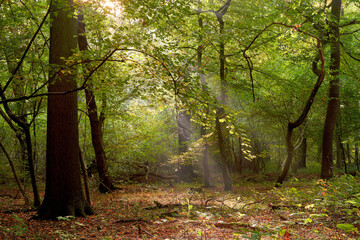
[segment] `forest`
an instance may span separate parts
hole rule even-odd
[[[360,100],[360,0],[354,0],[32,0],[0,0],[0,239],[360,239],[360,164],[359,160]]]

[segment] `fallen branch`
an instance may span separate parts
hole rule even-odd
[[[127,223],[142,222],[149,222],[148,220],[140,219],[123,219],[115,221],[115,223]]]
[[[294,209],[304,208],[299,206],[293,205],[276,205],[268,204],[268,206],[269,206],[271,210],[278,210],[283,208]]]
[[[132,180],[136,178],[143,177],[149,178],[148,177],[148,176],[152,176],[158,178],[166,180],[175,180],[179,178],[176,176],[165,176],[152,172],[147,172],[145,173],[138,173],[119,179],[122,180]]]
[[[153,202],[157,205],[153,207],[147,207],[143,209],[148,210],[152,210],[156,209],[165,208],[180,207],[184,205],[180,204],[162,204],[159,202],[155,201]]]

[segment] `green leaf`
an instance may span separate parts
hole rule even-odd
[[[345,231],[346,232],[357,232],[357,228],[355,227],[354,226],[354,225],[346,223],[342,224],[338,224],[336,225],[337,227],[338,228]]]

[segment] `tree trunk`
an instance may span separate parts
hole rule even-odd
[[[24,198],[25,204],[28,205],[30,204],[30,202],[26,195],[25,191],[20,181],[16,172],[16,170],[12,160],[10,157],[10,156],[1,142],[0,143],[0,147],[4,153],[9,162],[9,163],[11,167],[12,172],[16,182],[19,188],[19,190],[23,196]]]
[[[33,155],[33,148],[31,138],[30,129],[30,125],[27,119],[27,112],[24,108],[24,102],[20,101],[15,103],[14,109],[10,109],[8,103],[4,103],[4,107],[6,114],[1,110],[1,114],[2,116],[14,131],[18,140],[19,140],[21,152],[21,157],[25,166],[25,171],[29,173],[30,175],[34,198],[34,206],[36,207],[40,206],[40,199],[37,186]],[[9,72],[14,75],[16,71],[17,64],[14,64],[13,58],[16,58],[17,52],[13,57],[14,53],[13,52],[9,53],[10,52],[5,51],[5,55],[8,67]],[[14,96],[19,97],[24,96],[24,89],[22,81],[13,81],[13,92]],[[4,92],[1,97],[4,101],[6,98]],[[33,118],[35,119],[37,113],[34,113]],[[15,127],[13,122],[18,126],[21,128]],[[20,80],[23,80],[23,78],[20,74]],[[18,69],[18,74],[20,71]],[[21,49],[22,51],[25,49]]]
[[[27,126],[23,129],[25,133],[25,138],[27,150],[27,161],[29,166],[29,170],[31,179],[32,189],[33,187],[34,202],[34,206],[36,207],[40,206],[40,198],[36,181],[35,171],[33,157],[32,141],[31,138],[30,125],[25,125]]]
[[[204,148],[202,154],[202,161],[203,165],[204,177],[205,188],[208,188],[213,187],[211,180],[210,170],[209,168],[208,147],[208,143],[206,137],[205,138],[206,133],[206,129],[204,125],[205,125],[207,120],[203,118],[203,125],[201,125],[200,134],[204,141]],[[202,92],[205,96],[207,92],[206,84],[204,75],[201,71],[203,63],[202,60],[203,52],[202,37],[200,32],[199,39],[200,44],[197,48],[197,63],[200,77],[202,86]],[[203,29],[203,20],[200,14],[199,14],[198,19],[198,25],[201,30]],[[209,109],[208,103],[204,110],[207,116]],[[202,10],[199,7],[199,12]],[[201,5],[201,3],[199,0],[199,4]]]
[[[323,81],[324,77],[324,60],[321,48],[321,43],[319,39],[317,39],[318,57],[313,61],[312,66],[313,71],[318,77],[314,87],[311,92],[302,113],[299,117],[295,122],[289,122],[287,130],[286,139],[287,154],[282,171],[280,175],[277,180],[276,187],[283,183],[287,174],[292,161],[293,156],[294,152],[294,148],[292,142],[292,136],[293,130],[301,125],[305,121],[308,114],[315,99],[315,97]],[[316,64],[321,59],[321,68],[319,71]]]
[[[224,128],[223,124],[220,122],[221,120],[224,116],[223,112],[225,111],[222,108],[217,110],[216,121],[216,128],[218,139],[218,143],[221,157],[222,165],[222,172],[224,184],[224,190],[227,191],[232,191],[232,182],[231,177],[229,172],[229,168],[228,168],[231,156],[230,155],[229,148],[226,141],[227,136],[225,135],[223,130]]]
[[[307,150],[307,138],[305,137],[303,137],[302,142],[301,140],[299,159],[298,163],[298,167],[299,169],[308,167],[306,166]]]
[[[226,128],[226,123],[222,120],[225,116],[225,111],[223,107],[218,107],[216,115],[216,128],[218,137],[218,141],[221,158],[222,164],[222,170],[224,185],[224,189],[228,191],[232,191],[232,182],[231,177],[229,171],[229,165],[231,157],[229,140],[228,136],[228,132]],[[222,106],[226,106],[228,98],[227,93],[227,82],[225,74],[225,66],[226,62],[225,53],[225,43],[222,39],[224,32],[224,23],[223,16],[226,14],[232,0],[228,0],[219,10],[214,12],[217,18],[219,25],[220,30],[219,31],[221,40],[219,46],[219,70],[221,89],[221,93],[220,98]]]
[[[236,158],[236,168],[238,173],[241,174],[243,170],[243,160],[244,156],[243,155],[242,140],[241,136],[238,137],[239,149],[238,154]]]
[[[47,120],[47,140],[46,163],[46,183],[44,200],[37,213],[37,218],[44,219],[53,219],[59,216],[85,216],[88,214],[93,214],[93,210],[85,198],[81,182],[81,176],[79,154],[79,150],[77,104],[77,92],[73,92],[68,94],[56,95],[51,95],[48,97]],[[56,70],[55,68],[65,64],[64,59],[69,58],[72,54],[72,50],[76,48],[77,42],[75,37],[77,34],[77,24],[74,17],[73,0],[65,1],[51,1],[50,5],[51,11],[50,46],[50,52],[49,63],[53,68],[50,75]],[[48,88],[49,93],[68,91],[77,88],[76,77],[76,69],[68,67],[65,71],[60,71]]]
[[[336,140],[335,138],[336,146],[336,167],[340,169],[342,169],[343,161],[344,161],[343,156],[344,152],[343,154],[342,147],[341,138],[339,130],[337,131],[336,132]]]
[[[331,54],[330,59],[330,73],[331,81],[330,79],[329,99],[327,109],[326,117],[323,132],[322,154],[321,178],[326,179],[332,178],[333,174],[333,137],[338,113],[339,105],[339,90],[340,52],[340,41],[339,26],[341,7],[341,0],[333,0],[331,4],[331,10],[330,33]]]
[[[32,144],[30,130],[30,124],[26,123],[26,119],[20,117],[13,113],[6,103],[4,105],[7,115],[0,108],[0,114],[9,125],[13,129],[20,144],[21,150],[21,156],[23,161],[26,165],[26,170],[30,173],[30,177],[33,191],[34,201],[34,206],[36,207],[40,206],[40,199],[37,186],[34,166],[33,161],[32,148]],[[20,127],[16,127],[13,122],[14,122]],[[4,95],[2,95],[2,99],[6,99]]]
[[[180,110],[178,113],[177,117],[178,129],[178,135],[179,153],[180,155],[186,153],[188,150],[188,146],[190,141],[191,133],[190,129],[191,127],[190,121],[191,117],[186,111],[187,110]],[[190,159],[186,159],[185,162],[180,163],[180,177],[182,181],[188,182],[192,182],[196,176],[196,175],[193,170],[193,167],[192,162]]]
[[[359,166],[359,156],[358,147],[358,143],[356,139],[355,144],[355,161],[357,169],[357,171],[360,171]]]
[[[97,169],[99,176],[100,183],[98,188],[101,193],[104,193],[112,191],[115,189],[110,176],[106,162],[106,155],[104,149],[102,129],[102,121],[99,120],[95,96],[90,88],[89,83],[88,86],[85,90],[88,115],[90,122],[91,129],[92,143],[94,149]],[[78,16],[78,43],[80,51],[84,51],[88,50],[88,45],[86,36],[84,35],[85,31],[85,25],[82,12],[80,12]]]
[[[278,177],[276,186],[279,186],[279,184],[282,184],[286,177],[290,167],[294,152],[294,147],[292,143],[292,132],[294,128],[289,124],[286,137],[286,141],[287,155],[282,171],[279,177]]]
[[[114,190],[115,188],[108,172],[108,168],[106,162],[106,157],[103,145],[101,126],[98,116],[96,103],[95,98],[92,91],[85,89],[86,97],[86,101],[88,109],[88,114],[90,121],[92,139],[92,143],[95,151],[97,171],[98,171],[100,181],[99,190],[102,194]]]
[[[79,147],[79,155],[81,170],[83,174],[83,176],[84,186],[86,199],[91,206],[91,200],[89,187],[88,180],[88,175],[86,167],[81,150]]]

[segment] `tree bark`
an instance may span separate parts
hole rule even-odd
[[[359,166],[359,156],[358,143],[356,139],[355,144],[355,161],[357,169],[357,171],[360,171]]]
[[[104,149],[103,141],[102,136],[101,125],[98,117],[97,108],[95,100],[95,96],[91,90],[85,89],[86,97],[86,101],[88,110],[88,114],[90,121],[92,139],[92,143],[94,148],[95,153],[97,170],[99,175],[100,183],[99,188],[98,188],[101,193],[105,193],[114,190],[115,188],[110,177],[110,176],[106,162],[106,157]]]
[[[191,117],[186,111],[187,110],[180,110],[178,113],[177,117],[178,129],[178,140],[179,148],[178,146],[179,154],[183,154],[187,152],[189,148],[188,146],[190,141],[191,133],[190,129],[191,127],[190,121]],[[187,159],[182,163],[180,165],[180,179],[183,181],[188,182],[192,182],[196,176],[196,175],[193,170],[193,165],[191,160]]]
[[[209,168],[208,147],[208,143],[206,137],[206,129],[204,125],[206,125],[206,119],[203,119],[203,124],[201,125],[200,134],[204,141],[204,145],[202,155],[202,161],[203,165],[204,177],[205,188],[209,188],[214,186],[213,185],[211,181],[210,169]],[[206,96],[207,92],[205,77],[203,73],[201,73],[203,63],[202,59],[203,55],[203,50],[204,46],[202,44],[202,36],[200,32],[199,36],[199,43],[200,43],[197,48],[197,63],[201,82],[202,86],[202,93]],[[203,19],[200,14],[201,10],[201,8],[199,8],[198,12],[198,25],[200,29],[200,31],[203,29]],[[204,111],[207,115],[209,111],[209,107],[207,103],[207,106],[205,107]],[[199,7],[201,6],[201,1],[199,1]]]
[[[339,26],[341,7],[341,0],[333,0],[331,4],[330,35],[331,52],[330,61],[330,73],[331,81],[330,79],[329,98],[325,122],[323,131],[322,154],[321,178],[326,179],[332,178],[333,174],[333,141],[334,131],[336,123],[339,107],[339,90],[340,52],[340,39]]]
[[[302,113],[298,119],[294,122],[289,122],[288,125],[286,137],[286,144],[287,154],[282,171],[277,180],[277,182],[275,186],[280,186],[278,185],[282,184],[286,177],[291,164],[294,153],[294,147],[292,141],[292,136],[293,130],[301,125],[305,120],[308,114],[315,99],[315,97],[323,81],[324,77],[324,60],[322,54],[320,41],[318,39],[318,44],[317,46],[318,48],[321,61],[321,70],[317,72],[318,71],[314,71],[314,73],[317,73],[318,77],[314,87],[312,90],[308,100],[304,108]]]
[[[222,109],[218,109],[216,117],[216,128],[218,139],[218,143],[221,157],[222,167],[222,172],[224,184],[224,190],[227,191],[232,191],[232,182],[231,177],[229,171],[229,166],[231,155],[230,157],[229,147],[226,143],[226,137],[227,137],[224,133],[223,129],[224,127],[222,123],[220,121],[224,116],[223,112],[225,111]]]
[[[317,43],[318,55],[315,59],[312,64],[312,71],[318,76],[314,88],[313,88],[307,101],[301,114],[297,120],[293,122],[289,122],[288,125],[286,137],[286,144],[287,154],[282,171],[277,180],[276,187],[283,183],[287,175],[289,168],[291,164],[294,153],[294,147],[292,141],[292,136],[293,130],[301,125],[305,121],[308,114],[315,99],[317,93],[323,81],[324,77],[324,58],[322,52],[320,39],[317,38]],[[321,66],[319,70],[317,64],[320,59],[321,61]]]
[[[340,169],[342,169],[343,165],[344,158],[343,157],[344,154],[342,150],[343,149],[341,145],[342,145],[341,140],[340,130],[338,128],[336,132],[336,137],[335,141],[336,145],[336,167]]]
[[[240,136],[238,136],[238,141],[239,147],[238,154],[236,158],[236,168],[238,173],[241,174],[243,170],[243,159],[244,157],[242,145],[242,137]]]
[[[94,213],[91,207],[85,198],[81,182],[81,176],[79,154],[79,150],[77,104],[77,92],[73,92],[65,95],[51,95],[48,97],[47,118],[47,140],[46,163],[46,184],[44,201],[38,210],[36,218],[45,219],[54,219],[59,216],[84,216]],[[66,62],[62,59],[68,59],[72,54],[72,50],[76,48],[77,23],[74,17],[73,0],[61,1],[53,1],[50,2],[51,15],[50,42],[50,52],[49,63],[54,68],[50,71],[50,75],[55,71],[57,67],[64,67],[64,70],[59,72],[52,83],[48,87],[48,92],[64,92],[77,88],[76,77],[76,69],[69,67],[65,68]]]
[[[306,167],[307,151],[307,138],[305,137],[303,137],[301,142],[300,149],[299,160],[298,164],[298,168],[306,168],[307,166]]]
[[[4,153],[5,155],[8,160],[11,167],[12,172],[16,182],[19,188],[19,192],[20,191],[24,198],[25,204],[28,205],[30,204],[30,202],[26,195],[25,191],[20,181],[16,172],[16,170],[12,160],[10,157],[10,156],[6,150],[3,144],[0,141],[0,147]]]
[[[106,161],[106,155],[104,149],[102,129],[103,120],[99,119],[95,97],[95,96],[89,85],[85,88],[86,102],[89,120],[90,120],[92,143],[94,149],[97,169],[99,176],[100,183],[98,188],[101,193],[109,192],[115,190],[115,187],[112,182],[108,169]],[[79,12],[78,19],[78,43],[80,51],[84,51],[88,50],[88,45],[86,36],[84,35],[85,31],[85,23],[83,22],[84,18],[82,12]]]
[[[20,144],[21,150],[21,156],[23,161],[25,165],[25,169],[28,173],[29,171],[33,191],[34,199],[34,206],[36,207],[40,206],[40,199],[37,186],[33,155],[33,148],[30,131],[31,121],[29,124],[26,115],[28,114],[24,108],[24,102],[20,101],[15,103],[15,110],[10,109],[8,102],[3,104],[6,114],[1,110],[1,113],[0,113],[5,120],[14,131],[18,140]],[[5,54],[9,72],[14,75],[16,74],[16,70],[15,70],[17,66],[13,64],[12,58],[16,58],[16,56],[11,57],[9,53],[5,51]],[[15,96],[19,97],[24,95],[24,89],[20,81],[14,81],[13,92]],[[4,100],[7,98],[3,92],[1,95],[1,99]],[[34,120],[37,114],[34,112],[33,118]],[[14,126],[13,122],[19,127],[20,128]],[[22,77],[20,74],[20,80]],[[17,55],[17,53],[14,54]]]
[[[218,137],[218,141],[221,158],[222,164],[222,170],[224,185],[224,189],[228,191],[232,191],[232,182],[231,177],[229,171],[229,165],[231,157],[229,140],[228,136],[228,132],[226,128],[226,123],[220,119],[225,118],[225,111],[223,107],[218,107],[216,115],[216,130]],[[221,89],[220,101],[223,106],[227,105],[228,98],[227,93],[227,82],[225,74],[225,67],[226,63],[225,52],[225,42],[222,40],[224,28],[224,24],[223,16],[226,14],[232,0],[228,0],[218,11],[214,11],[218,21],[220,30],[219,31],[221,40],[219,46],[219,70]]]
[[[84,186],[86,199],[91,206],[91,200],[89,187],[88,180],[88,175],[86,167],[81,150],[79,147],[79,155],[81,170],[83,174],[83,176]]]

